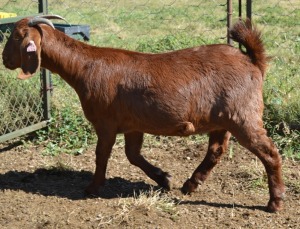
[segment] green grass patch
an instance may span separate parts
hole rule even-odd
[[[52,98],[51,121],[49,125],[46,129],[38,131],[38,139],[37,143],[44,145],[46,149],[42,152],[46,155],[58,155],[59,153],[82,154],[90,144],[96,143],[96,136],[93,128],[89,122],[86,119],[83,113],[78,97],[73,89],[57,75],[53,75],[53,81],[54,89]]]
[[[56,155],[60,153],[68,153],[76,155],[82,154],[87,147],[93,142],[95,141],[95,137],[94,132],[91,126],[82,114],[76,114],[70,107],[66,107],[59,110],[54,110],[52,113],[52,119],[50,125],[46,129],[38,131],[38,142],[45,145],[45,149],[43,153],[46,155]]]

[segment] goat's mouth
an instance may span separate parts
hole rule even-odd
[[[14,69],[19,68],[15,66],[9,61],[8,60],[5,56],[2,57],[3,63],[3,65],[7,68],[11,70],[16,70]]]
[[[8,63],[4,63],[3,61],[4,66],[8,69],[10,70],[14,70],[18,68],[16,66],[15,68],[12,64]]]

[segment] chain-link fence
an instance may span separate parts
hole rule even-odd
[[[270,0],[266,1],[252,0],[252,10],[251,17],[254,22],[262,32],[262,37],[265,44],[268,55],[272,58],[270,62],[264,87],[264,93],[266,109],[265,110],[265,120],[272,120],[269,124],[273,126],[285,123],[292,129],[300,130],[299,126],[300,122],[300,69],[299,65],[300,61],[300,1],[294,0]],[[243,10],[245,10],[245,1],[244,1]]]
[[[226,0],[214,0],[210,1],[200,0],[143,0],[139,1],[125,0],[80,0],[76,1],[66,0],[48,0],[48,13],[61,15],[71,24],[90,25],[90,39],[89,43],[93,45],[122,48],[146,52],[159,52],[212,43],[227,43],[227,15],[228,5]],[[243,12],[242,18],[246,18],[246,5],[252,2],[252,18],[262,32],[268,53],[274,57],[271,63],[266,83],[266,103],[285,113],[290,109],[282,109],[282,107],[293,106],[295,115],[299,110],[299,93],[300,79],[299,75],[300,41],[300,1],[294,0],[278,0],[260,1],[232,0],[232,9],[231,16],[233,21],[238,20],[239,15]],[[40,114],[44,111],[39,108],[41,99],[37,76],[28,82],[17,81],[14,73],[5,70],[0,62],[0,78],[1,82],[0,89],[0,116],[8,118],[0,120],[0,135],[10,131],[13,125],[9,122],[27,123],[22,115],[20,119],[16,113],[20,113],[32,120],[33,116],[25,115],[24,101]],[[15,13],[19,16],[37,13],[39,5],[37,0],[2,0],[0,4],[0,11]],[[52,101],[57,104],[70,103],[70,100],[78,104],[77,97],[71,89],[66,89],[67,85],[56,76],[53,78],[55,89]],[[16,106],[13,100],[22,100]],[[0,44],[1,53],[5,41]],[[295,119],[300,116],[293,115],[291,119]],[[239,11],[239,2],[242,7]]]
[[[45,119],[47,119],[47,107],[46,94],[42,89],[45,82],[46,72],[44,70],[40,81],[40,77],[35,77],[31,80],[27,81],[21,81],[17,79],[17,71],[10,71],[4,68],[1,60],[0,69],[0,138],[0,142],[7,140],[14,137],[19,136],[46,126],[47,122]],[[41,11],[40,7],[44,5],[42,0],[38,1],[27,0],[23,1],[0,1],[0,52],[2,52],[8,36],[9,36],[13,27],[13,23],[23,17],[31,15],[37,15]]]
[[[87,24],[91,26],[91,43],[96,45],[120,47],[134,50],[143,49],[140,46],[147,42],[153,43],[169,36],[179,37],[183,36],[187,39],[197,39],[202,40],[201,44],[206,43],[210,43],[214,41],[222,42],[227,41],[220,38],[226,38],[226,0],[205,1],[203,0],[150,0],[135,1],[129,0],[116,0],[110,1],[106,0],[96,1],[95,0],[75,1],[60,0],[54,1],[49,1],[48,6],[49,13],[58,14],[64,17],[72,24]],[[177,42],[183,42],[178,40]]]
[[[265,98],[267,106],[281,117],[292,126],[296,127],[295,129],[300,130],[299,126],[300,120],[300,69],[299,65],[300,61],[300,1],[293,0],[289,1],[276,1],[274,5],[262,4],[260,8],[256,4],[258,1],[253,2],[253,20],[260,24],[264,35],[264,40],[269,51],[269,54],[272,58],[265,86]]]

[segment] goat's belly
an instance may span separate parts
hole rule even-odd
[[[158,135],[177,136],[186,136],[190,135],[195,134],[195,127],[193,123],[187,121],[185,122],[181,122],[177,124],[171,126],[165,127],[163,126],[151,129],[148,130],[150,131],[145,131],[148,133]]]
[[[142,124],[131,126],[122,126],[119,130],[120,133],[126,133],[135,131],[140,132],[156,135],[173,136],[186,136],[205,133],[218,129],[216,126],[205,125],[201,125],[195,126],[195,124],[191,122],[187,121],[183,121],[172,125],[152,125]]]

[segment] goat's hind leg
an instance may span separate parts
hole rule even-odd
[[[266,134],[266,130],[262,128],[258,130],[254,131],[248,131],[249,134],[246,136],[242,136],[242,137],[237,134],[237,138],[241,145],[242,145],[248,149],[258,157],[262,162],[266,170],[268,181],[270,199],[267,206],[267,210],[270,212],[275,212],[281,210],[283,207],[283,200],[285,189],[282,177],[282,160],[277,148],[272,141]]]
[[[229,140],[231,135],[229,131],[223,130],[218,130],[220,131],[215,131],[210,133],[209,136],[209,144],[207,153],[204,159],[194,172],[191,177],[191,178],[186,181],[181,189],[184,194],[187,194],[193,192],[197,188],[199,184],[203,183],[207,178],[211,171],[214,167],[219,161],[222,155],[226,152],[228,145]]]
[[[159,168],[154,166],[147,161],[141,154],[141,149],[143,141],[143,133],[139,132],[133,132],[129,133],[125,133],[125,152],[127,157],[131,164],[135,165],[141,169],[152,179],[160,186],[168,190],[170,190],[170,177],[171,177],[168,173],[163,171]]]

